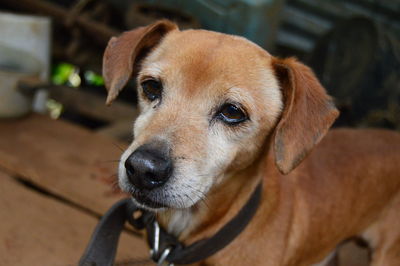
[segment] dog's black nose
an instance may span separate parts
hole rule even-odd
[[[170,176],[172,171],[172,163],[169,157],[162,152],[155,149],[150,149],[145,146],[141,146],[129,156],[125,162],[125,166],[127,175],[129,180],[136,188],[143,189],[152,189],[160,186],[166,183]]]

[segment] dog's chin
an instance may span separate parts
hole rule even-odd
[[[168,209],[170,208],[168,207],[162,207],[165,205],[161,204],[152,202],[153,203],[145,203],[138,201],[133,195],[131,198],[134,203],[140,208],[144,210],[150,211],[153,212],[162,212]]]
[[[165,203],[157,201],[155,201],[148,197],[146,194],[142,193],[131,193],[133,201],[141,208],[152,211],[159,212],[157,211],[162,211],[170,207],[165,204]]]
[[[161,188],[153,190],[143,190],[136,188],[131,184],[127,180],[123,175],[119,180],[119,186],[121,190],[126,192],[130,194],[134,203],[138,206],[143,209],[152,211],[156,212],[160,212],[173,209],[178,210],[189,209],[195,205],[203,199],[199,196],[199,192],[195,193],[194,191],[181,191],[178,195],[177,190],[180,189],[175,189],[171,191],[171,187],[167,188]],[[184,185],[179,187],[185,187]]]

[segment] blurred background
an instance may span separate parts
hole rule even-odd
[[[105,95],[101,73],[102,54],[110,37],[138,26],[146,25],[160,18],[167,18],[178,23],[181,28],[201,28],[245,36],[278,57],[296,56],[313,68],[322,83],[335,98],[342,115],[335,125],[360,127],[373,126],[400,129],[400,44],[400,1],[396,0],[246,0],[86,0],[0,0],[1,49],[13,48],[17,55],[21,51],[30,52],[33,60],[42,60],[41,82],[23,82],[19,85],[25,94],[36,95],[36,111],[49,113],[51,117],[65,119],[97,131],[125,140],[129,139],[129,126],[124,128],[122,120],[126,120],[127,112],[136,101],[134,85],[130,84],[131,89],[124,90],[121,100],[111,111],[104,108],[102,103]],[[26,42],[20,46],[22,38],[14,35],[25,35],[26,40],[35,40],[37,48]],[[7,61],[19,59],[0,58],[0,72],[7,67]],[[42,32],[38,33],[31,27],[36,26]],[[13,53],[9,51],[1,54]],[[33,18],[28,16],[41,16]]]
[[[313,68],[320,81],[334,98],[342,114],[334,126],[377,127],[400,130],[400,0],[134,0],[0,0],[0,177],[0,207],[0,219],[3,223],[0,232],[0,265],[74,265],[86,244],[90,233],[97,220],[119,197],[115,173],[121,149],[131,140],[132,121],[137,116],[135,86],[133,80],[110,108],[105,106],[106,91],[101,73],[103,51],[111,37],[136,27],[149,24],[161,18],[167,18],[178,23],[181,29],[200,28],[244,36],[267,50],[273,55],[282,57],[295,56]],[[121,245],[120,265],[139,265],[146,259],[132,260],[132,242],[147,257],[145,245],[138,240],[129,239],[130,244]],[[342,265],[352,266],[367,265],[368,252],[348,248],[341,252]],[[24,214],[16,213],[16,209],[23,210]],[[28,230],[33,225],[38,231]],[[30,214],[29,222],[23,216]],[[59,238],[66,240],[60,244]]]

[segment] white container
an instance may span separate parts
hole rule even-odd
[[[42,68],[41,63],[29,53],[0,45],[0,118],[9,118],[22,116],[28,113],[32,108],[32,97],[21,93],[18,88],[18,83],[23,81],[26,79],[32,80],[33,79],[39,80]]]
[[[22,15],[0,12],[0,117],[17,117],[27,113],[33,108],[36,111],[43,112],[45,109],[45,99],[33,101],[32,97],[28,97],[20,93],[17,88],[17,83],[26,78],[36,78],[44,83],[49,80],[50,68],[50,41],[51,23],[49,18],[37,16]],[[43,90],[39,90],[36,95],[35,99],[41,99],[43,94],[47,94]]]
[[[50,44],[51,23],[49,18],[45,17],[24,15],[15,14],[0,12],[0,45],[13,48],[17,50],[24,51],[33,56],[40,62],[42,67],[40,75],[41,79],[45,82],[48,81],[50,70],[50,53],[51,49]]]

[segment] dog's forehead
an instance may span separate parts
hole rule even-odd
[[[185,82],[185,85],[191,84],[195,87],[199,87],[201,83],[221,81],[230,82],[230,86],[247,86],[252,82],[257,82],[258,77],[263,76],[273,77],[271,66],[271,56],[264,50],[255,44],[243,38],[235,36],[204,30],[188,30],[186,31],[174,31],[168,34],[159,45],[146,59],[143,64],[143,69],[155,70],[163,73],[169,77],[173,76]]]
[[[234,55],[233,59],[241,55],[254,56],[264,56],[269,55],[268,53],[257,45],[242,37],[216,32],[204,30],[188,30],[184,31],[173,31],[165,37],[160,46],[161,49],[164,50],[165,54],[169,54],[177,56],[188,56],[188,54],[197,53],[211,57],[221,57],[229,54]]]

